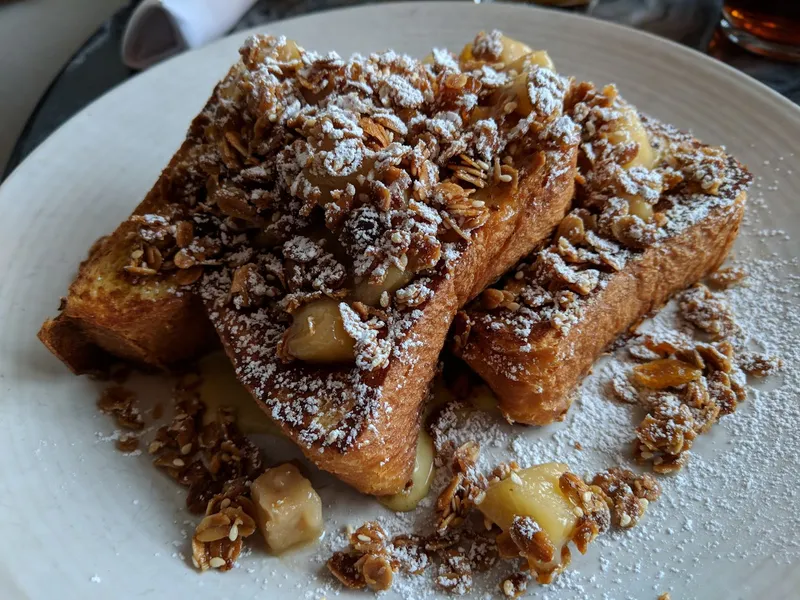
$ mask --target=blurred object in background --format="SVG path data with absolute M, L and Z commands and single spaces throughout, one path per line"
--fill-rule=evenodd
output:
M 122 44 L 122 58 L 126 65 L 137 70 L 144 69 L 162 60 L 185 50 L 201 46 L 226 34 L 256 2 L 256 0 L 144 0 L 134 11 L 126 28 Z
M 594 0 L 521 0 L 529 3 L 561 7 L 568 7 L 587 6 L 594 3 Z
M 743 47 L 755 53 L 779 59 L 800 61 L 800 3 L 796 0 L 725 0 L 723 10 L 721 26 L 728 38 Z
M 597 0 L 510 0 L 517 3 L 523 3 L 554 7 L 565 8 L 588 10 L 599 1 Z M 492 0 L 475 0 L 476 3 L 489 2 Z

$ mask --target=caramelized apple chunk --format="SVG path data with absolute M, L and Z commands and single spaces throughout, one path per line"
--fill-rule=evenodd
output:
M 308 303 L 297 310 L 293 315 L 293 321 L 286 335 L 286 350 L 289 355 L 303 361 L 313 363 L 331 363 L 352 362 L 354 358 L 354 341 L 345 330 L 337 300 L 326 298 Z
M 529 568 L 537 574 L 537 581 L 548 584 L 555 574 L 564 569 L 570 562 L 569 542 L 573 542 L 581 554 L 585 552 L 589 543 L 610 525 L 610 514 L 601 488 L 589 486 L 568 470 L 566 465 L 559 463 L 549 463 L 521 470 L 510 470 L 506 478 L 494 482 L 487 488 L 484 500 L 478 505 L 485 517 L 503 530 L 496 538 L 501 555 L 509 557 L 522 556 L 527 559 Z
M 379 283 L 371 283 L 368 279 L 362 282 L 354 289 L 354 297 L 358 301 L 371 306 L 383 306 L 382 299 L 385 291 L 387 295 L 393 293 L 410 282 L 414 275 L 413 271 L 407 270 L 401 270 L 397 267 L 393 265 L 387 269 L 384 279 Z
M 638 148 L 637 154 L 631 161 L 624 165 L 626 169 L 638 166 L 650 169 L 654 167 L 658 157 L 650 142 L 646 131 L 634 107 L 625 104 L 621 110 L 621 116 L 614 121 L 614 127 L 603 135 L 614 145 L 635 143 Z
M 490 485 L 486 491 L 485 498 L 479 507 L 484 516 L 497 525 L 504 531 L 509 531 L 516 517 L 530 517 L 544 530 L 554 547 L 561 548 L 569 541 L 577 523 L 575 507 L 561 490 L 559 484 L 559 479 L 568 469 L 566 465 L 561 463 L 548 463 L 513 472 L 507 478 Z
M 287 463 L 268 470 L 254 481 L 251 488 L 251 495 L 255 507 L 258 526 L 270 550 L 275 553 L 280 553 L 294 546 L 317 539 L 322 530 L 322 507 L 321 500 L 309 481 L 299 471 L 295 465 Z

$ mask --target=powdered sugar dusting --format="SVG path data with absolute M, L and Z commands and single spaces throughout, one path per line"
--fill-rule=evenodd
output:
M 754 244 L 740 244 L 736 264 L 751 273 L 748 283 L 725 292 L 747 337 L 746 345 L 753 350 L 783 357 L 784 371 L 764 381 L 751 380 L 749 399 L 708 434 L 696 440 L 689 463 L 678 475 L 658 477 L 664 492 L 637 528 L 600 537 L 585 557 L 573 557 L 573 565 L 550 586 L 528 585 L 530 598 L 644 598 L 673 590 L 679 581 L 683 591 L 712 572 L 728 578 L 756 570 L 766 556 L 782 566 L 800 561 L 800 544 L 785 533 L 800 529 L 800 517 L 795 510 L 798 479 L 795 464 L 800 445 L 796 432 L 800 426 L 800 406 L 795 399 L 800 385 L 800 352 L 793 332 L 783 324 L 800 320 L 800 259 L 780 261 L 753 250 Z M 542 429 L 513 427 L 492 413 L 474 412 L 452 416 L 460 423 L 448 436 L 455 442 L 478 440 L 483 448 L 478 467 L 485 471 L 501 460 L 516 459 L 522 466 L 555 460 L 568 463 L 578 474 L 590 474 L 614 464 L 636 469 L 630 458 L 633 429 L 642 416 L 640 408 L 614 401 L 607 385 L 613 375 L 633 363 L 624 347 L 598 361 L 593 374 L 588 377 L 565 421 Z M 431 500 L 448 478 L 441 468 L 433 491 L 415 513 L 387 515 L 379 519 L 388 532 L 424 531 L 430 526 Z M 435 597 L 430 574 L 397 580 L 391 594 L 400 597 Z M 639 328 L 644 332 L 661 333 L 684 329 L 673 303 Z M 496 595 L 504 570 L 493 568 L 488 575 L 475 576 L 473 595 Z M 753 235 L 777 244 L 775 239 L 745 230 L 744 237 Z M 334 539 L 330 547 L 341 547 Z

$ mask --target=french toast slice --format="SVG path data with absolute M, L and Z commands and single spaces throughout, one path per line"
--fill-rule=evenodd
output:
M 202 272 L 174 268 L 173 257 L 166 253 L 165 244 L 176 235 L 174 226 L 186 212 L 186 199 L 183 190 L 197 184 L 198 164 L 203 157 L 198 140 L 207 124 L 206 112 L 220 99 L 217 87 L 203 112 L 192 121 L 185 140 L 145 198 L 128 218 L 111 234 L 99 239 L 90 250 L 60 307 L 60 314 L 42 325 L 38 335 L 41 341 L 76 374 L 101 373 L 117 358 L 152 368 L 163 369 L 200 356 L 219 343 L 206 314 L 203 304 L 185 285 Z
M 550 234 L 567 210 L 573 194 L 579 130 L 562 111 L 571 83 L 547 67 L 520 63 L 520 71 L 503 71 L 505 42 L 498 34 L 482 35 L 469 48 L 475 53 L 460 63 L 449 53 L 436 52 L 428 65 L 390 52 L 345 60 L 317 56 L 278 38 L 257 38 L 242 50 L 244 70 L 237 87 L 270 96 L 273 85 L 302 86 L 298 78 L 319 78 L 322 70 L 332 91 L 320 97 L 305 97 L 291 117 L 277 116 L 275 123 L 291 128 L 291 141 L 281 131 L 275 158 L 260 162 L 274 184 L 267 209 L 254 213 L 269 224 L 252 237 L 230 241 L 223 267 L 207 270 L 199 290 L 238 377 L 260 405 L 313 462 L 363 492 L 381 496 L 400 492 L 411 479 L 422 408 L 450 325 L 458 309 Z M 237 195 L 250 173 L 226 181 L 224 194 Z M 256 77 L 265 69 L 286 77 L 270 83 Z M 305 70 L 299 75 L 286 53 L 296 53 Z M 261 133 L 236 133 L 253 137 L 244 146 L 252 149 Z M 216 203 L 223 213 L 231 208 L 224 197 Z M 228 105 L 221 110 L 247 112 L 247 107 Z
M 737 235 L 751 177 L 745 168 L 721 149 L 704 145 L 693 137 L 642 115 L 639 120 L 611 86 L 601 91 L 583 85 L 570 112 L 583 129 L 583 143 L 579 162 L 580 180 L 574 209 L 562 222 L 548 246 L 528 257 L 495 287 L 488 290 L 457 317 L 454 327 L 454 350 L 496 392 L 502 412 L 509 421 L 542 425 L 561 419 L 570 406 L 575 389 L 599 355 L 615 339 L 678 292 L 716 270 L 725 259 Z

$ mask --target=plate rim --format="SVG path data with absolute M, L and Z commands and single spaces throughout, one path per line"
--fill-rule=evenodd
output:
M 57 130 L 54 134 L 62 133 L 58 142 L 58 147 L 62 149 L 69 143 L 71 136 L 78 132 L 76 127 L 74 131 L 72 131 L 70 136 L 64 136 L 61 130 L 73 124 L 71 119 L 86 117 L 85 113 L 94 109 L 98 102 L 102 101 L 105 97 L 105 96 L 117 93 L 117 90 L 122 90 L 126 84 L 131 83 L 131 85 L 137 85 L 131 82 L 138 81 L 139 78 L 135 77 L 121 85 L 114 88 L 102 96 L 80 111 Z M 753 90 L 753 85 L 746 89 L 740 88 L 741 82 L 737 82 L 735 79 L 744 74 L 739 72 L 732 68 L 731 69 L 737 77 L 730 83 L 731 91 L 736 91 L 741 93 L 742 97 L 754 103 L 758 106 L 777 106 L 777 105 L 768 103 L 768 100 L 764 100 L 761 92 L 753 91 L 752 96 L 749 90 Z M 281 21 L 276 21 L 267 25 L 271 27 L 279 27 L 283 24 L 290 22 L 295 22 L 301 19 L 317 16 L 315 15 L 320 14 L 323 19 L 332 13 L 356 11 L 359 10 L 363 10 L 366 8 L 370 8 L 373 10 L 382 5 L 370 5 L 363 7 L 351 7 L 322 11 L 321 12 L 285 20 Z M 415 7 L 426 5 L 442 5 L 447 6 L 448 10 L 454 5 L 450 2 L 422 2 L 418 3 L 414 2 L 393 2 L 386 5 L 398 6 L 403 7 L 412 5 Z M 224 40 L 228 40 L 232 37 L 236 37 L 248 35 L 254 31 L 264 31 L 263 27 L 260 26 L 255 28 L 240 32 L 232 36 L 228 36 L 222 40 L 220 40 L 216 43 L 223 43 Z M 42 156 L 35 153 L 39 151 L 43 151 L 47 148 L 46 144 L 54 144 L 55 142 L 53 139 L 49 138 L 30 156 L 37 156 L 36 163 L 41 166 L 42 162 L 38 157 Z M 659 42 L 666 42 L 670 45 L 676 45 L 685 50 L 693 51 L 691 49 L 658 37 L 659 36 L 653 36 L 645 32 L 640 32 L 633 29 L 634 33 L 641 33 L 647 36 L 656 37 Z M 11 384 L 12 380 L 14 383 L 14 388 L 9 385 L 5 388 L 9 391 L 18 387 L 20 379 L 16 378 L 14 373 L 12 372 L 11 376 L 5 380 L 7 384 Z M 769 115 L 769 120 L 781 122 L 788 113 L 778 112 L 773 114 Z M 792 114 L 791 121 L 792 128 L 791 131 L 796 131 L 795 126 L 800 127 L 800 119 L 794 118 L 800 115 L 800 111 Z M 7 363 L 3 364 L 5 362 L 1 356 L 0 359 L 0 374 L 1 376 Z M 184 59 L 182 60 L 191 60 L 187 57 L 192 53 L 186 53 L 187 58 L 183 58 L 184 54 L 175 58 L 174 60 Z M 69 377 L 69 379 L 78 379 L 70 376 L 65 371 L 59 375 L 62 377 Z M 0 262 L 0 274 L 6 272 L 6 269 L 3 265 L 1 260 Z M 608 22 L 607 25 L 611 25 L 616 27 L 620 27 L 625 30 L 629 30 L 630 28 L 616 25 Z M 166 65 L 169 64 L 169 60 L 155 68 L 167 68 Z M 0 198 L 2 198 L 3 194 L 7 193 L 1 185 L 0 187 Z M 274 593 L 278 591 L 273 588 L 267 589 L 267 594 Z M 42 305 L 46 299 L 38 299 L 36 304 Z M 108 588 L 102 588 L 102 591 L 98 592 L 101 594 L 108 591 Z M 12 583 L 16 583 L 18 579 L 11 579 Z M 77 200 L 75 203 L 79 206 L 81 201 Z M 0 565 L 0 575 L 2 575 L 2 565 Z M 795 221 L 798 225 L 796 226 L 800 227 L 800 221 Z M 686 123 L 694 125 L 694 122 L 690 121 Z M 628 31 L 624 36 L 630 35 L 630 31 Z M 533 19 L 538 18 L 534 16 L 528 18 Z M 28 167 L 27 171 L 31 171 L 31 167 Z M 13 198 L 9 192 L 9 199 Z M 76 259 L 76 255 L 70 258 L 72 259 Z M 233 585 L 228 591 L 235 588 Z M 100 119 L 101 124 L 105 119 Z M 204 49 L 198 49 L 198 53 Z M 90 114 L 87 118 L 93 118 Z M 129 92 L 118 92 L 123 94 Z M 710 59 L 714 62 L 719 62 L 712 59 Z M 768 87 L 767 91 L 772 91 Z M 773 92 L 774 95 L 781 96 Z M 12 593 L 15 588 L 11 588 Z M 182 589 L 191 589 L 189 588 L 179 588 Z M 502 5 L 506 7 L 510 5 Z M 540 11 L 540 9 L 536 9 L 534 10 Z M 648 42 L 640 42 L 644 44 Z M 658 51 L 654 54 L 658 55 Z M 0 293 L 0 297 L 4 296 Z M 171 585 L 169 589 L 173 589 Z M 12 176 L 16 174 L 13 172 Z M 91 596 L 95 597 L 93 593 Z M 30 177 L 31 173 L 28 174 Z M 23 162 L 27 162 L 27 160 Z

